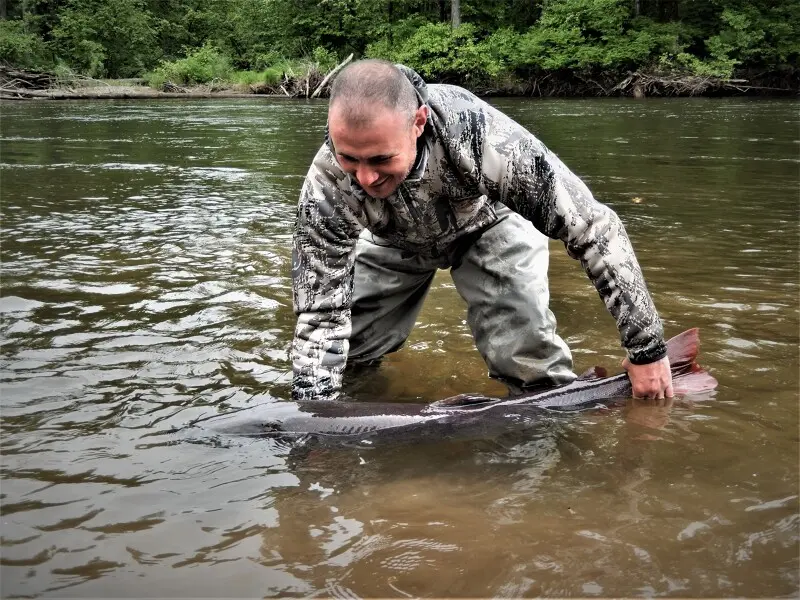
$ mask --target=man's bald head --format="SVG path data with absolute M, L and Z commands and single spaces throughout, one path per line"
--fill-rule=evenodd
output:
M 428 105 L 419 105 L 414 87 L 399 68 L 386 61 L 367 60 L 357 62 L 347 67 L 335 80 L 332 86 L 328 117 L 328 129 L 330 145 L 342 170 L 355 179 L 365 192 L 374 198 L 386 198 L 395 192 L 411 171 L 417 155 L 417 144 L 427 125 Z
M 405 114 L 411 123 L 419 106 L 417 96 L 412 84 L 394 64 L 385 60 L 369 59 L 353 63 L 342 70 L 334 80 L 330 91 L 329 113 L 335 110 L 339 116 L 352 126 L 366 126 L 371 123 L 376 112 L 387 109 Z

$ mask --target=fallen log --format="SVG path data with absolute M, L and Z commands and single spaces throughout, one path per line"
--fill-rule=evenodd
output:
M 321 92 L 329 81 L 345 66 L 352 60 L 354 55 L 351 53 L 347 58 L 338 65 L 330 72 L 326 76 L 316 89 L 314 91 L 311 96 L 312 99 L 318 97 Z
M 31 98 L 17 95 L 13 95 L 5 93 L 0 92 L 0 100 L 26 101 L 31 100 Z
M 0 93 L 9 94 L 16 94 L 16 99 L 63 100 L 92 100 L 151 99 L 184 98 L 204 99 L 221 98 L 252 98 L 253 94 L 238 92 L 202 92 L 198 91 L 176 92 L 163 92 L 155 90 L 139 89 L 128 89 L 117 91 L 107 89 L 95 91 L 88 90 L 76 91 L 46 90 L 0 90 Z

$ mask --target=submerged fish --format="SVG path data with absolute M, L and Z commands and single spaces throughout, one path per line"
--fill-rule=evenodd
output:
M 559 414 L 575 412 L 608 405 L 631 396 L 632 388 L 626 372 L 607 378 L 605 368 L 595 367 L 571 383 L 511 397 L 499 398 L 468 394 L 463 394 L 429 404 L 328 401 L 291 402 L 273 401 L 203 420 L 213 431 L 225 434 L 276 437 L 294 439 L 310 439 L 326 445 L 370 445 L 382 443 L 415 443 L 423 440 L 460 438 L 491 437 L 507 431 L 528 427 Z M 716 387 L 718 382 L 695 362 L 699 345 L 699 331 L 695 328 L 674 337 L 667 342 L 675 395 L 706 393 Z

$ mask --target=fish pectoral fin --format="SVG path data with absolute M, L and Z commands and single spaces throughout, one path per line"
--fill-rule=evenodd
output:
M 603 367 L 595 366 L 590 368 L 579 376 L 576 380 L 583 381 L 604 378 L 608 376 L 607 370 Z

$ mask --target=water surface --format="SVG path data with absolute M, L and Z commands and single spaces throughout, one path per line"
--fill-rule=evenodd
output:
M 238 101 L 23 102 L 0 105 L 0 192 L 2 196 L 0 414 L 2 421 L 2 596 L 117 597 L 402 596 L 786 596 L 800 593 L 798 490 L 798 191 L 800 142 L 797 102 L 734 100 L 495 100 L 496 104 L 537 134 L 623 218 L 670 336 L 699 325 L 703 342 L 701 361 L 721 382 L 714 399 L 662 408 L 633 404 L 502 438 L 377 449 L 301 452 L 274 441 L 222 439 L 181 433 L 192 419 L 289 395 L 291 333 L 290 240 L 298 191 L 324 130 L 325 103 L 250 99 Z M 359 400 L 431 401 L 462 392 L 503 393 L 503 387 L 489 379 L 466 326 L 464 306 L 446 272 L 440 272 L 409 342 L 376 372 L 349 383 Z M 553 241 L 550 273 L 553 311 L 575 355 L 577 371 L 601 363 L 617 370 L 622 357 L 614 325 L 577 263 Z

